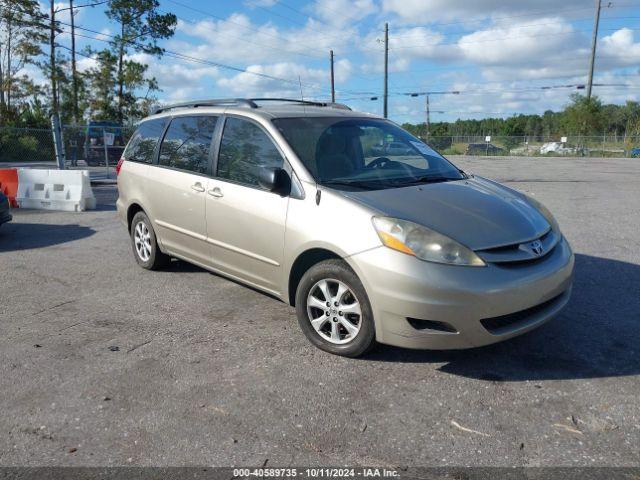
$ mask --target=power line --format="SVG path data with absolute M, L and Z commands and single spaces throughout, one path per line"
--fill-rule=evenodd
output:
M 533 38 L 555 36 L 568 35 L 585 32 L 589 32 L 592 30 L 581 29 L 583 30 L 573 30 L 564 32 L 546 33 L 531 35 L 520 35 L 494 38 L 485 40 L 465 41 L 458 41 L 442 43 L 427 44 L 403 46 L 399 47 L 390 47 L 391 50 L 400 50 L 430 47 L 436 47 L 446 45 L 460 45 L 499 42 L 506 40 L 509 40 L 523 38 Z M 616 31 L 621 30 L 618 28 L 612 28 L 608 29 L 602 29 L 602 31 Z M 640 29 L 624 27 L 634 31 L 640 31 Z
M 497 21 L 506 20 L 510 20 L 514 18 L 537 16 L 548 14 L 556 15 L 566 13 L 570 13 L 578 11 L 591 11 L 593 7 L 578 8 L 545 10 L 523 14 L 513 15 L 498 17 L 483 16 L 476 19 L 469 19 L 460 21 L 441 23 L 443 22 L 427 23 L 428 26 L 445 26 L 465 24 L 476 23 L 486 23 L 488 18 L 494 23 Z M 619 4 L 606 7 L 609 8 L 618 8 L 623 9 L 636 8 L 640 7 L 640 4 Z
M 276 3 L 300 15 L 308 18 L 319 23 L 321 23 L 325 25 L 330 28 L 334 28 L 333 27 L 324 21 L 303 12 L 279 0 L 275 0 Z
M 200 9 L 182 3 L 175 0 L 167 0 L 169 2 L 205 16 L 209 17 L 228 23 L 236 25 L 250 31 L 256 32 L 266 36 L 272 37 L 289 43 L 291 40 L 284 37 L 276 34 L 248 26 L 239 22 L 234 21 L 230 19 L 222 17 Z M 325 51 L 318 48 L 307 45 L 302 45 L 307 48 L 324 52 Z
M 261 34 L 282 40 L 288 43 L 292 40 L 280 35 L 265 31 L 258 28 L 251 27 L 244 24 L 212 13 L 174 0 L 166 0 L 169 2 L 202 15 L 213 18 L 217 20 L 233 24 L 243 28 L 247 30 L 257 32 Z M 340 34 L 342 35 L 328 35 L 324 32 L 322 32 L 315 30 L 311 30 L 320 34 L 325 38 L 347 38 L 351 35 Z M 313 46 L 302 44 L 305 48 L 324 52 L 324 50 Z M 304 29 L 306 26 L 302 25 Z
M 288 79 L 250 70 L 243 68 L 225 64 L 165 49 L 164 53 L 170 57 L 186 61 L 212 66 L 265 78 L 267 79 L 279 81 L 294 85 L 299 87 L 299 80 Z M 88 28 L 76 25 L 74 28 L 98 35 L 115 39 L 115 36 L 96 31 Z M 322 87 L 317 84 L 303 83 L 304 87 L 314 90 L 327 91 L 326 87 Z M 100 41 L 107 43 L 112 43 L 112 41 L 107 39 L 89 36 L 76 33 L 76 35 L 85 38 Z M 354 91 L 348 90 L 342 90 L 337 93 L 343 92 L 356 95 L 369 94 L 369 92 Z M 144 52 L 146 47 L 129 40 L 127 43 L 139 48 Z M 63 22 L 57 22 L 63 25 L 70 26 L 70 24 Z M 68 31 L 63 29 L 63 33 L 71 33 Z
M 196 57 L 165 49 L 163 53 L 171 57 L 225 69 L 248 74 L 272 80 L 284 82 L 298 86 L 299 84 L 298 80 L 287 79 L 263 73 L 253 71 L 243 68 L 212 61 L 198 57 Z M 77 29 L 108 37 L 115 38 L 115 36 L 102 33 L 84 27 L 76 26 Z M 76 33 L 77 36 L 89 39 L 109 43 L 113 41 L 105 39 Z M 128 40 L 126 43 L 130 44 L 139 48 L 146 54 L 144 46 Z M 316 84 L 302 84 L 307 88 L 321 88 Z M 58 22 L 64 25 L 70 25 L 63 22 Z M 70 33 L 69 31 L 63 30 L 64 33 Z
M 239 36 L 230 34 L 225 32 L 224 36 L 237 39 L 246 43 L 283 52 L 289 53 L 295 55 L 302 56 L 315 59 L 320 59 L 325 57 L 318 55 L 313 55 L 299 51 L 288 50 L 274 45 L 254 42 L 244 37 Z M 176 16 L 179 20 L 192 25 L 197 25 L 197 22 L 192 21 Z M 257 30 L 259 33 L 261 31 Z
M 433 94 L 440 93 L 452 93 L 457 92 L 457 95 L 473 95 L 488 96 L 493 94 L 516 93 L 541 93 L 554 90 L 572 88 L 578 90 L 582 90 L 586 88 L 585 84 L 568 84 L 566 85 L 549 85 L 534 87 L 515 89 L 517 88 L 506 89 L 490 90 L 474 89 L 445 91 L 439 92 L 401 92 L 397 91 L 388 93 L 390 97 L 402 97 L 424 95 L 427 93 Z M 640 85 L 620 84 L 594 83 L 593 85 L 600 88 L 614 88 L 630 90 L 640 90 Z M 350 97 L 353 100 L 364 100 L 371 99 L 368 95 Z
M 550 22 L 516 25 L 509 25 L 509 30 L 516 30 L 540 26 L 558 25 L 562 24 L 560 20 L 554 22 Z M 620 16 L 616 17 L 604 17 L 602 21 L 617 20 L 640 19 L 640 16 Z M 404 34 L 393 35 L 393 39 L 412 37 L 416 33 L 406 33 Z M 593 17 L 585 17 L 578 19 L 572 19 L 571 22 L 576 23 L 588 21 L 593 21 Z M 446 35 L 465 34 L 470 34 L 466 29 L 465 31 L 446 32 Z M 492 25 L 483 31 L 494 29 L 505 28 L 496 25 Z M 437 33 L 430 35 L 426 35 L 426 37 L 435 37 L 442 36 L 444 33 Z M 425 27 L 412 27 L 405 30 L 414 30 L 418 28 L 427 28 Z

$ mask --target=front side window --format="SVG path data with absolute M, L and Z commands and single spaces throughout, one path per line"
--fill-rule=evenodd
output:
M 175 117 L 167 130 L 160 149 L 159 164 L 165 166 L 200 174 L 207 173 L 209 164 L 209 156 L 212 140 L 217 118 L 212 116 L 185 116 L 183 117 Z
M 238 118 L 228 117 L 225 123 L 219 154 L 217 177 L 252 186 L 258 186 L 258 180 L 261 170 L 265 168 L 283 168 L 283 157 L 270 138 L 262 129 L 255 124 Z
M 159 119 L 149 120 L 141 123 L 131 139 L 125 150 L 124 155 L 127 160 L 137 162 L 150 164 L 153 163 L 155 149 L 160 138 L 165 128 L 168 118 L 161 118 Z
M 429 146 L 391 122 L 379 119 L 359 118 L 303 117 L 274 119 L 274 123 L 309 171 L 319 183 L 339 188 L 350 188 L 372 190 L 399 187 L 424 183 L 459 180 L 466 177 L 463 173 Z

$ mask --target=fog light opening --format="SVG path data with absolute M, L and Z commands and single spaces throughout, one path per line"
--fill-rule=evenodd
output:
M 430 320 L 418 319 L 407 317 L 407 321 L 414 329 L 419 330 L 431 330 L 439 332 L 448 333 L 458 333 L 457 329 L 451 325 L 445 322 L 435 321 Z

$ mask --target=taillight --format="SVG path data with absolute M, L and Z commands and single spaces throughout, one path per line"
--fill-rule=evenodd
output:
M 122 156 L 119 160 L 116 166 L 116 174 L 118 175 L 120 172 L 122 165 L 123 164 L 125 160 L 124 156 Z

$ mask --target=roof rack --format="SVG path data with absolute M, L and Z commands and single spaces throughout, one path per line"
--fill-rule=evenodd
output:
M 251 108 L 258 108 L 257 104 L 248 99 L 236 98 L 238 99 L 215 99 L 191 101 L 172 104 L 157 108 L 153 112 L 153 114 L 158 114 L 170 110 L 181 108 L 195 108 L 200 107 L 223 106 L 245 106 Z
M 352 110 L 348 106 L 340 103 L 311 101 L 283 98 L 236 98 L 234 99 L 214 99 L 183 102 L 159 107 L 154 110 L 152 114 L 157 114 L 179 108 L 190 108 L 220 106 L 232 106 L 253 108 L 260 108 L 256 102 L 284 102 L 310 106 L 334 108 L 346 110 Z
M 312 106 L 334 108 L 346 110 L 351 110 L 351 108 L 344 104 L 332 102 L 323 102 L 302 100 L 298 99 L 280 98 L 252 98 L 248 101 L 255 102 L 270 102 L 295 103 L 299 104 Z

